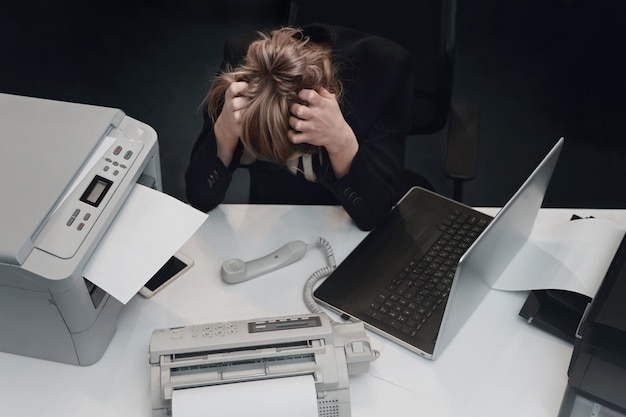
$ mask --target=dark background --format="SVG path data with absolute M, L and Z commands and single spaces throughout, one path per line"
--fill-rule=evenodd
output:
M 507 200 L 561 135 L 567 141 L 545 200 L 545 206 L 626 208 L 626 116 L 626 62 L 626 3 L 621 0 L 458 0 L 453 102 L 478 104 L 481 109 L 480 139 L 477 177 L 465 186 L 465 203 L 477 206 L 499 206 Z M 244 31 L 266 29 L 286 23 L 287 9 L 283 0 L 82 1 L 66 0 L 48 2 L 40 1 L 3 1 L 0 17 L 0 92 L 115 107 L 155 128 L 159 136 L 164 192 L 185 201 L 183 176 L 190 151 L 201 125 L 200 105 L 212 74 L 219 65 L 223 42 L 230 36 Z M 444 133 L 409 138 L 406 165 L 430 179 L 440 193 L 451 196 L 452 184 L 443 173 Z M 239 199 L 238 185 L 229 196 L 229 202 Z

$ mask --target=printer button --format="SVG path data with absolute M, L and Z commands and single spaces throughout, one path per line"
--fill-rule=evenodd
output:
M 75 209 L 73 213 L 66 223 L 67 226 L 71 226 L 72 225 L 74 221 L 80 213 L 80 209 Z
M 119 146 L 119 145 L 115 147 L 113 153 L 114 155 L 118 155 L 120 154 L 122 150 L 122 146 Z
M 129 160 L 132 156 L 133 154 L 132 150 L 130 150 L 125 153 L 124 158 L 125 160 Z

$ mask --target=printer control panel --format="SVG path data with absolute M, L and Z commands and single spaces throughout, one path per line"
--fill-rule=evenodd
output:
M 64 259 L 72 258 L 75 254 L 87 235 L 93 228 L 104 209 L 113 197 L 121 182 L 129 173 L 144 145 L 140 142 L 122 138 L 116 138 L 114 143 L 98 158 L 93 166 L 82 179 L 79 179 L 75 187 L 57 209 L 36 242 L 37 248 Z

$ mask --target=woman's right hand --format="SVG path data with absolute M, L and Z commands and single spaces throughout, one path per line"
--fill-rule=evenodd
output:
M 214 125 L 214 130 L 217 142 L 217 155 L 225 166 L 229 166 L 232 160 L 241 132 L 241 121 L 245 110 L 248 105 L 249 101 L 243 94 L 248 86 L 247 82 L 233 82 L 225 92 L 224 106 Z

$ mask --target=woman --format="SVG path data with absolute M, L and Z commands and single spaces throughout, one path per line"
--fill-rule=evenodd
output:
M 404 164 L 405 140 L 411 122 L 412 90 L 412 60 L 410 54 L 397 44 L 382 38 L 338 27 L 311 24 L 300 29 L 285 28 L 236 39 L 226 45 L 223 70 L 213 81 L 207 97 L 203 128 L 194 146 L 186 175 L 187 197 L 192 206 L 204 211 L 210 210 L 223 201 L 234 170 L 242 164 L 250 168 L 250 202 L 280 204 L 341 204 L 360 229 L 372 229 L 397 201 L 398 187 Z

